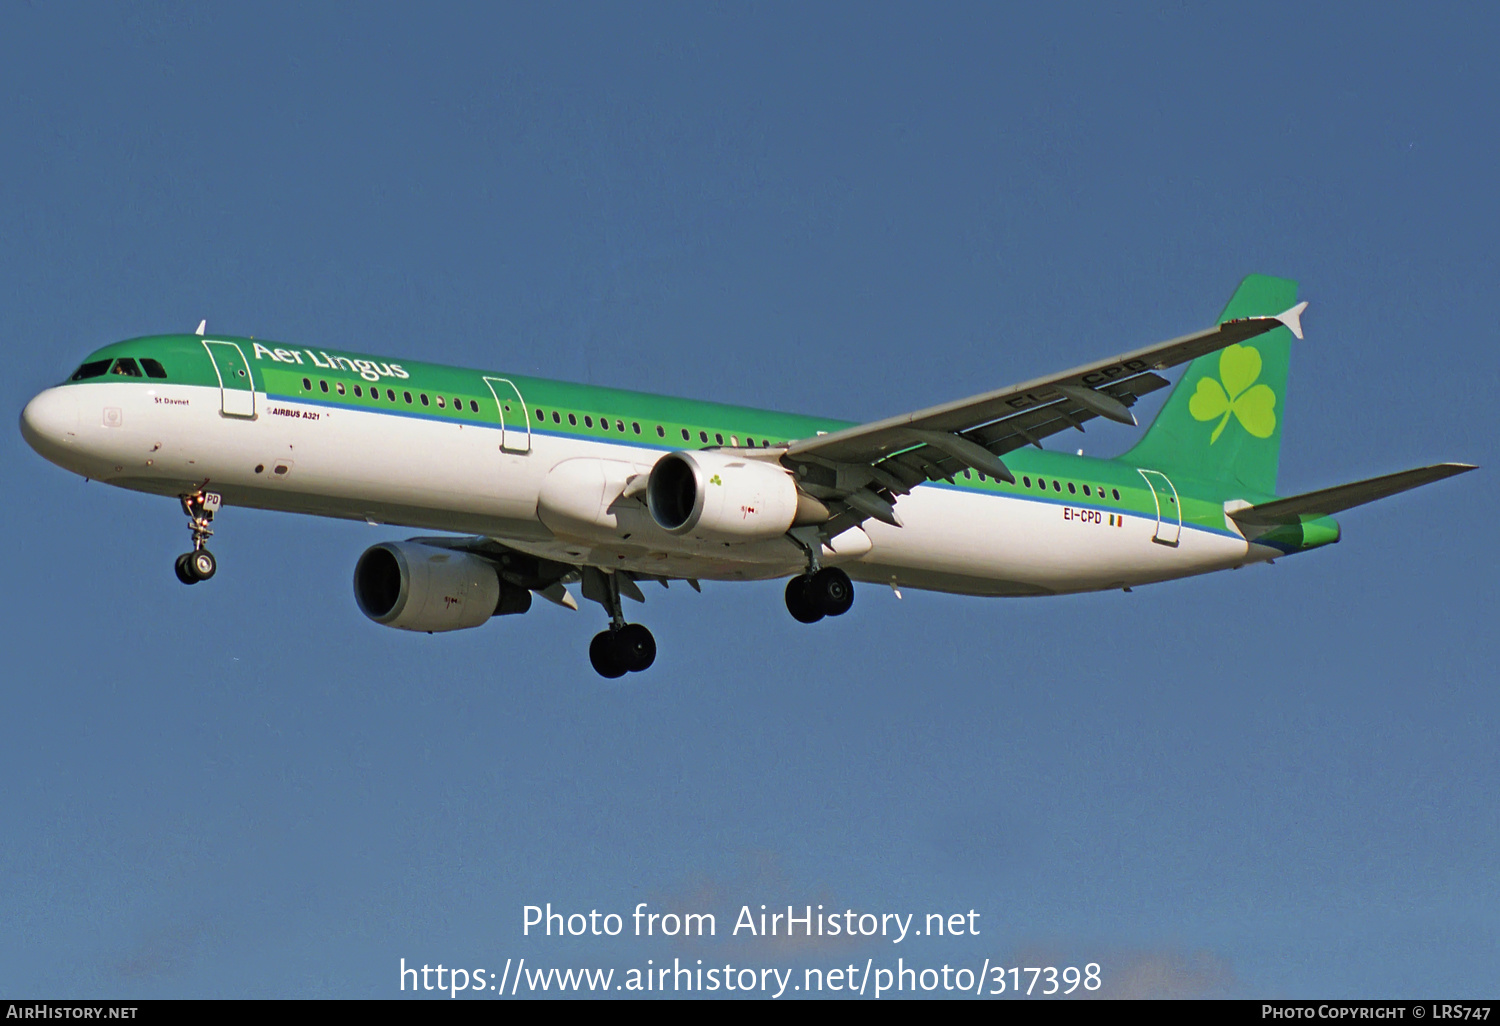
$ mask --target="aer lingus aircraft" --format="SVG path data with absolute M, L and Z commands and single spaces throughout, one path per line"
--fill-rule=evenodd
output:
M 377 544 L 358 558 L 353 580 L 356 602 L 368 618 L 392 628 L 430 632 L 477 627 L 494 616 L 526 612 L 535 594 L 576 610 L 569 583 L 606 609 L 611 623 L 589 646 L 592 665 L 607 678 L 650 667 L 657 649 L 649 629 L 626 621 L 621 597 L 643 602 L 640 582 L 790 578 L 784 598 L 792 616 L 807 624 L 851 609 L 854 581 L 984 596 L 1040 596 L 1134 586 L 1260 562 L 1336 542 L 1341 531 L 1331 514 L 1471 469 L 1465 464 L 1438 464 L 1290 497 L 1275 494 L 1291 339 L 1302 337 L 1295 281 L 1252 275 L 1241 284 L 1215 327 L 1071 370 L 874 423 L 859 424 L 205 333 L 149 336 L 112 344 L 89 355 L 67 382 L 39 393 L 21 414 L 23 436 L 40 455 L 86 478 L 178 499 L 191 524 L 193 550 L 177 558 L 176 575 L 187 585 L 213 577 L 217 562 L 205 545 L 224 506 L 244 506 L 460 533 Z M 1137 399 L 1169 384 L 1158 372 L 1186 363 L 1185 372 L 1138 444 L 1116 459 L 1088 458 L 1042 449 L 1042 439 L 1101 417 L 1131 425 Z

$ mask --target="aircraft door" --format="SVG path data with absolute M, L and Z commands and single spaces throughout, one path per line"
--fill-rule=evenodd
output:
M 1164 473 L 1138 468 L 1138 472 L 1146 481 L 1155 501 L 1157 513 L 1157 527 L 1152 539 L 1156 543 L 1175 547 L 1179 544 L 1182 518 L 1179 497 L 1175 487 Z
M 529 415 L 525 402 L 515 384 L 508 379 L 485 376 L 483 380 L 491 392 L 496 402 L 501 425 L 501 449 L 506 452 L 520 454 L 529 454 L 531 439 Z
M 239 345 L 233 342 L 204 340 L 203 344 L 215 368 L 221 386 L 221 411 L 226 416 L 255 419 L 255 388 L 250 365 Z

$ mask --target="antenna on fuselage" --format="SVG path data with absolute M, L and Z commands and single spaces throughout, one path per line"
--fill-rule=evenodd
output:
M 206 327 L 206 319 L 202 319 L 196 330 L 196 334 L 202 337 L 205 333 Z

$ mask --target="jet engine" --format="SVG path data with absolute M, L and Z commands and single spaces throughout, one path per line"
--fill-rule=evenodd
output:
M 745 542 L 780 536 L 796 523 L 809 522 L 819 511 L 826 520 L 827 512 L 821 504 L 800 495 L 792 475 L 779 465 L 710 450 L 674 452 L 660 458 L 652 468 L 646 489 L 647 506 L 656 525 L 671 533 L 701 539 Z
M 411 542 L 386 542 L 371 547 L 360 557 L 354 572 L 354 594 L 361 611 L 372 620 L 388 627 L 429 633 L 477 627 L 496 615 L 524 612 L 530 607 L 531 592 L 501 580 L 493 564 L 470 554 Z

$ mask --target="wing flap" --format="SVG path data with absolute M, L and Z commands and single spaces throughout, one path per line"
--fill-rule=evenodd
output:
M 1303 517 L 1327 516 L 1440 480 L 1476 469 L 1474 465 L 1458 463 L 1440 463 L 1346 484 L 1230 511 L 1228 515 L 1244 528 L 1265 528 L 1300 522 Z
M 909 438 L 923 442 L 873 464 L 877 470 L 887 470 L 908 482 L 907 487 L 891 491 L 902 495 L 924 480 L 948 480 L 966 468 L 1004 480 L 1010 474 L 998 457 L 1029 444 L 1040 447 L 1040 439 L 1068 429 L 1082 430 L 1082 424 L 1111 408 L 1101 398 L 1117 404 L 1121 410 L 1135 404 L 1139 397 L 1168 385 L 1165 379 L 1154 373 L 1148 372 L 1097 390 L 1095 395 L 1082 399 L 1064 392 L 1052 403 L 1031 408 L 936 442 L 923 440 L 936 433 L 922 428 L 908 428 Z M 967 443 L 992 456 L 992 461 L 970 449 L 965 457 Z

